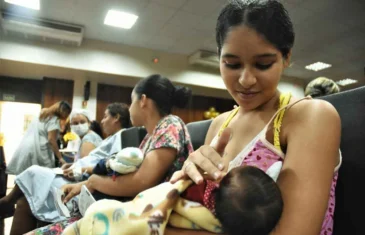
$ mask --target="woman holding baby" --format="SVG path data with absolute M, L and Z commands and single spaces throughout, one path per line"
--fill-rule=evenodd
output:
M 309 235 L 332 234 L 335 202 L 335 190 L 339 168 L 341 164 L 341 155 L 339 149 L 341 130 L 339 115 L 333 106 L 322 100 L 313 100 L 309 97 L 299 99 L 278 91 L 278 84 L 283 72 L 290 64 L 295 35 L 292 23 L 288 13 L 280 2 L 275 0 L 260 1 L 232 0 L 222 10 L 217 20 L 216 31 L 217 48 L 220 61 L 220 71 L 227 90 L 239 106 L 230 112 L 224 113 L 215 118 L 209 129 L 203 146 L 191 154 L 184 164 L 182 170 L 175 173 L 170 182 L 175 183 L 180 179 L 190 178 L 197 184 L 203 183 L 205 178 L 219 181 L 232 169 L 241 166 L 253 166 L 265 171 L 278 162 L 283 164 L 277 183 L 282 195 L 284 205 L 280 219 L 269 234 L 287 235 L 298 234 Z M 210 232 L 167 227 L 164 233 L 169 235 L 180 234 L 211 234 Z M 103 211 L 102 206 L 104 202 L 100 202 L 91 215 Z M 234 216 L 232 224 L 243 223 L 242 218 Z M 231 234 L 243 234 L 242 231 L 225 231 Z M 91 216 L 83 220 L 90 225 Z M 124 234 L 121 228 L 119 234 Z M 232 198 L 238 202 L 239 198 Z

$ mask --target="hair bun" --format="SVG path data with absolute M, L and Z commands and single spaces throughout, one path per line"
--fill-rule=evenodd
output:
M 181 108 L 185 107 L 190 99 L 192 93 L 191 89 L 183 86 L 175 86 L 175 91 L 173 97 L 173 104 L 178 107 Z

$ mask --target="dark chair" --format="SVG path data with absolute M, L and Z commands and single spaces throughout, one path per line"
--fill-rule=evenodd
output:
M 211 118 L 210 120 L 208 120 L 193 122 L 187 124 L 187 128 L 191 138 L 192 144 L 195 151 L 197 149 L 204 144 L 206 135 L 209 128 L 212 122 Z
M 140 144 L 147 133 L 145 128 L 141 127 L 132 127 L 122 131 L 121 136 L 122 148 L 131 147 L 139 147 Z
M 365 192 L 362 188 L 365 184 L 365 150 L 364 146 L 365 142 L 365 87 L 361 87 L 353 90 L 343 92 L 320 98 L 329 102 L 336 108 L 341 118 L 342 127 L 341 148 L 343 159 L 342 165 L 339 171 L 339 176 L 336 189 L 336 203 L 334 221 L 334 235 L 346 235 L 365 234 L 363 226 L 365 209 Z

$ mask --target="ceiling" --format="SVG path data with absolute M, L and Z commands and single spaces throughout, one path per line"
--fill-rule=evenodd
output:
M 22 15 L 27 15 L 81 25 L 85 27 L 85 34 L 86 38 L 143 47 L 175 53 L 189 55 L 199 49 L 216 51 L 214 31 L 216 18 L 221 8 L 228 1 L 224 0 L 91 0 L 41 0 L 41 11 L 35 11 L 15 7 L 0 0 L 2 9 L 15 12 Z M 292 66 L 285 71 L 285 75 L 309 80 L 319 76 L 326 76 L 335 80 L 346 78 L 351 78 L 359 80 L 361 84 L 365 83 L 364 69 L 365 65 L 365 0 L 282 0 L 290 14 L 295 27 L 296 37 L 292 60 Z M 133 28 L 128 30 L 105 26 L 103 22 L 106 14 L 109 9 L 123 10 L 138 15 L 139 19 Z M 320 61 L 332 64 L 331 68 L 316 72 L 305 70 L 305 65 Z

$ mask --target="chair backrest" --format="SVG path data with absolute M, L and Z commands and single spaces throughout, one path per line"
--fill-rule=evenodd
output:
M 334 235 L 351 234 L 365 234 L 363 226 L 365 209 L 365 192 L 362 188 L 365 184 L 365 95 L 365 86 L 357 89 L 351 90 L 320 98 L 329 102 L 336 108 L 341 118 L 342 127 L 341 148 L 343 159 L 342 165 L 339 171 L 339 176 L 336 189 L 336 203 L 334 221 Z
M 128 147 L 139 147 L 140 144 L 145 136 L 147 132 L 146 132 L 145 128 L 141 127 L 131 127 L 121 132 L 121 135 L 122 149 Z
M 187 128 L 189 132 L 194 150 L 198 149 L 198 148 L 204 144 L 206 135 L 209 128 L 211 124 L 212 120 L 206 120 L 202 121 L 192 122 L 187 124 Z

